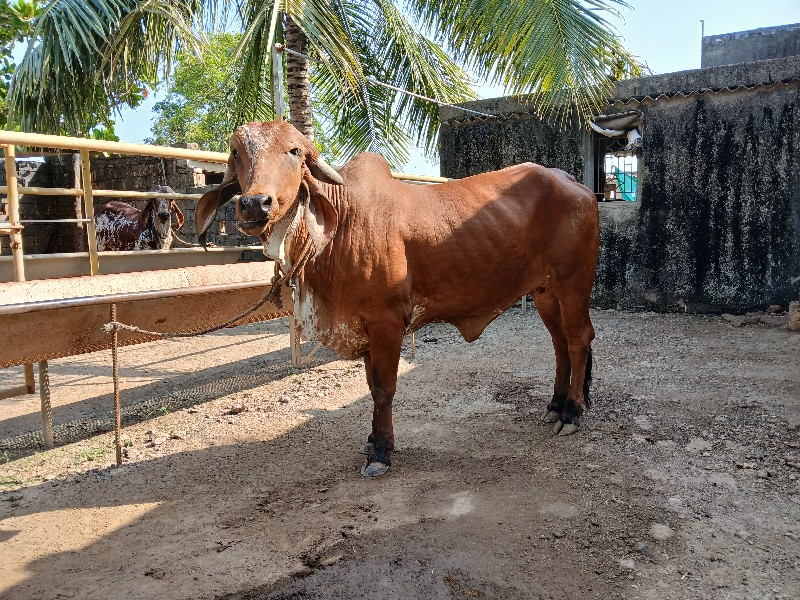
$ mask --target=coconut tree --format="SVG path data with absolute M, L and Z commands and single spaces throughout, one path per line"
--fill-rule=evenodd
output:
M 127 0 L 49 0 L 36 23 L 35 37 L 17 72 L 9 97 L 10 112 L 23 129 L 81 134 L 116 105 L 159 83 L 168 73 L 178 49 L 195 50 L 204 31 L 217 27 L 232 15 L 243 36 L 233 59 L 242 62 L 233 102 L 241 121 L 272 119 L 274 112 L 270 96 L 270 53 L 275 42 L 285 44 L 286 79 L 292 123 L 309 136 L 322 127 L 340 159 L 366 148 L 380 152 L 396 164 L 404 160 L 409 142 L 421 143 L 431 152 L 435 147 L 438 128 L 438 105 L 374 83 L 378 81 L 448 104 L 475 98 L 465 68 L 518 94 L 527 94 L 540 107 L 559 105 L 589 116 L 609 90 L 611 70 L 636 70 L 636 61 L 622 48 L 608 20 L 622 0 L 475 0 L 468 2 L 453 0 Z

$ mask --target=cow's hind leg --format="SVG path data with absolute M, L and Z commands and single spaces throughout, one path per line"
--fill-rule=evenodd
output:
M 567 404 L 570 382 L 570 362 L 569 345 L 562 325 L 561 308 L 558 298 L 542 289 L 532 291 L 533 299 L 538 312 L 550 334 L 555 351 L 556 363 L 556 371 L 553 396 L 542 419 L 546 422 L 553 423 L 561 421 L 561 415 Z
M 365 476 L 376 477 L 385 473 L 391 465 L 391 454 L 394 447 L 394 439 L 392 417 L 392 402 L 396 390 L 397 372 L 403 336 L 402 327 L 392 327 L 385 324 L 368 327 L 370 346 L 370 352 L 364 357 L 368 383 L 373 400 L 373 409 L 372 430 L 362 451 L 368 455 L 367 462 L 360 472 Z
M 592 362 L 591 343 L 594 338 L 594 329 L 591 322 L 588 306 L 589 300 L 587 293 L 585 299 L 574 296 L 567 300 L 561 300 L 561 316 L 568 347 L 571 375 L 567 401 L 561 414 L 561 422 L 563 426 L 559 434 L 566 435 L 576 432 L 580 425 L 580 418 L 589 403 L 589 388 L 591 381 Z

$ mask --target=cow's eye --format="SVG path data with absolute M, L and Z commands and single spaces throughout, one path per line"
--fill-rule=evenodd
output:
M 296 156 L 300 156 L 301 154 L 301 149 L 299 148 L 294 148 L 290 150 L 289 153 Z
M 234 160 L 238 162 L 239 158 L 238 150 L 234 148 L 233 150 L 232 148 L 231 154 Z

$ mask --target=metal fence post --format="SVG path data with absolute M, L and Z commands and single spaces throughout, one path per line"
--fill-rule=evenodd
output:
M 20 215 L 18 181 L 16 169 L 16 153 L 14 144 L 4 145 L 6 183 L 8 203 L 8 218 L 11 229 L 9 233 L 13 264 L 13 268 L 15 281 L 25 282 L 24 258 L 23 241 L 20 226 Z M 26 392 L 30 394 L 35 393 L 36 389 L 35 377 L 32 364 L 26 364 L 24 368 Z
M 273 44 L 271 52 L 272 78 L 272 90 L 275 116 L 275 120 L 283 120 L 285 116 L 285 104 L 283 92 L 283 52 L 279 51 L 278 44 Z
M 36 381 L 33 367 L 32 363 L 24 365 L 24 369 L 25 385 L 26 393 L 31 394 L 35 393 L 36 389 Z
M 38 365 L 39 369 L 40 396 L 41 410 L 43 421 L 43 440 L 45 449 L 51 449 L 54 447 L 53 424 L 50 389 L 48 361 L 39 361 Z
M 13 258 L 13 265 L 15 281 L 25 281 L 24 260 L 20 222 L 18 183 L 16 169 L 16 154 L 14 145 L 4 145 L 5 159 L 5 168 L 8 204 L 8 219 L 11 227 L 10 236 L 10 246 Z
M 95 275 L 99 274 L 99 261 L 97 249 L 96 234 L 91 177 L 90 157 L 88 150 L 81 150 L 81 162 L 84 208 L 84 212 L 88 220 L 86 230 L 88 247 L 90 262 L 90 271 L 91 275 Z
M 291 366 L 295 368 L 302 368 L 302 363 L 301 336 L 297 330 L 295 317 L 293 314 L 289 316 L 290 341 L 291 357 Z

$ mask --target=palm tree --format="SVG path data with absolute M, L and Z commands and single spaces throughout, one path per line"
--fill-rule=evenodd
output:
M 241 121 L 270 119 L 274 114 L 270 96 L 270 50 L 277 41 L 286 44 L 285 59 L 291 121 L 308 136 L 323 129 L 340 160 L 366 148 L 382 153 L 394 164 L 402 163 L 410 142 L 422 143 L 430 153 L 435 149 L 439 122 L 438 105 L 373 83 L 378 80 L 449 105 L 475 98 L 466 69 L 507 88 L 512 94 L 526 94 L 542 109 L 560 106 L 565 114 L 573 109 L 585 117 L 594 112 L 610 88 L 612 71 L 637 72 L 637 61 L 622 48 L 607 18 L 626 3 L 621 0 L 484 0 L 475 1 L 441 0 L 212 0 L 50 0 L 36 23 L 36 34 L 12 84 L 9 103 L 12 117 L 26 130 L 82 134 L 116 105 L 136 96 L 143 86 L 156 86 L 168 73 L 177 49 L 195 49 L 202 31 L 219 25 L 232 8 L 244 35 L 234 59 L 242 62 L 234 103 Z

